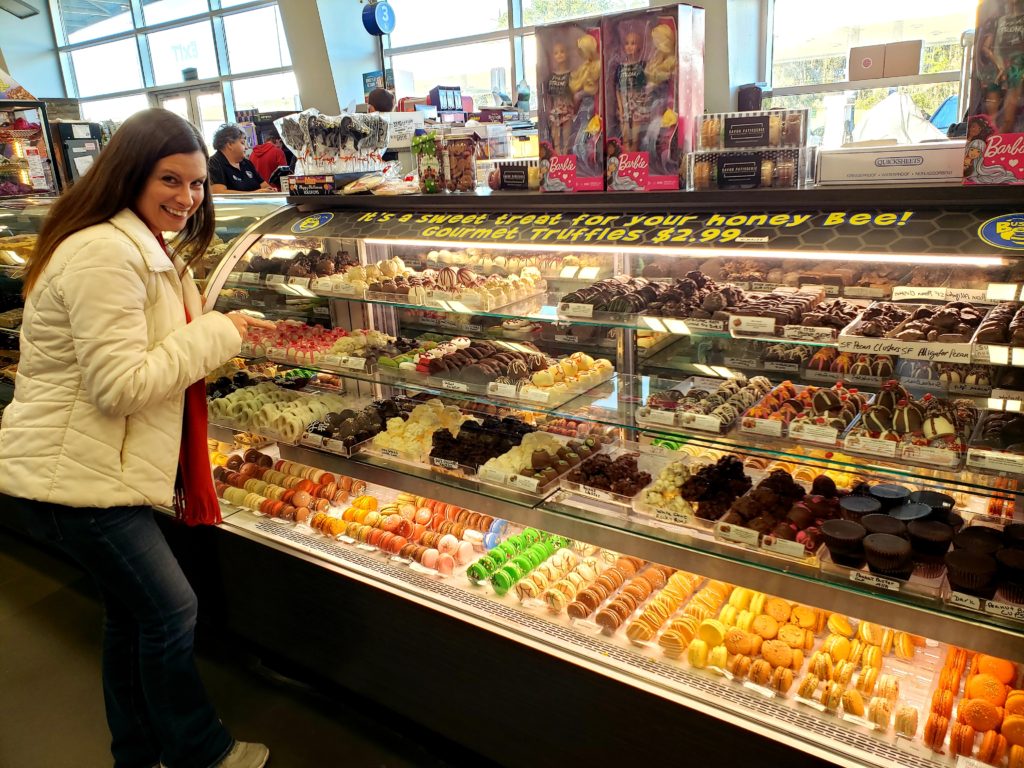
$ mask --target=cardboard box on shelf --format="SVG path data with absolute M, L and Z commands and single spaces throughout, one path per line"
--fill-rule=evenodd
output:
M 868 147 L 850 146 L 832 150 L 819 150 L 817 164 L 817 184 L 821 186 L 840 185 L 854 185 L 880 183 L 889 184 L 918 184 L 925 182 L 932 184 L 959 184 L 962 178 L 964 141 L 944 141 L 939 142 L 909 145 L 872 146 Z
M 897 77 L 917 75 L 920 71 L 923 40 L 911 40 L 885 44 L 883 71 L 883 77 Z
M 886 52 L 886 45 L 870 45 L 851 48 L 849 53 L 848 80 L 853 81 L 876 79 L 883 77 Z

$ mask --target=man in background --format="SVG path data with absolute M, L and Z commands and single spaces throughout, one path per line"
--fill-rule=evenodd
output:
M 261 177 L 269 182 L 277 168 L 288 164 L 283 149 L 283 142 L 276 130 L 272 128 L 264 134 L 264 142 L 253 149 L 249 159 L 255 167 Z
M 395 96 L 389 91 L 383 88 L 374 88 L 366 97 L 366 102 L 370 107 L 370 112 L 393 112 L 395 105 Z

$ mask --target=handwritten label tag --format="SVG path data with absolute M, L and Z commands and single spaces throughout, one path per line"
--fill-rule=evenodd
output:
M 814 701 L 800 697 L 796 697 L 796 701 L 800 704 L 816 710 L 820 712 L 824 712 L 828 709 L 824 705 Z
M 366 364 L 366 359 L 361 357 L 347 356 L 339 356 L 337 366 L 349 370 L 354 370 L 358 371 L 365 370 Z
M 518 391 L 517 386 L 513 384 L 497 383 L 492 382 L 488 386 L 488 394 L 493 396 L 513 399 L 517 397 Z
M 725 324 L 723 321 L 703 318 L 686 318 L 683 322 L 690 331 L 725 331 Z
M 837 336 L 837 332 L 834 328 L 820 327 L 810 327 L 799 325 L 788 325 L 784 328 L 783 337 L 788 339 L 821 342 L 829 342 L 834 340 Z
M 848 286 L 843 289 L 843 296 L 850 298 L 883 298 L 888 296 L 888 289 L 880 287 L 866 286 Z
M 654 517 L 659 521 L 676 525 L 689 526 L 693 524 L 693 513 L 677 511 L 672 511 L 660 508 L 656 508 Z
M 908 459 L 937 466 L 954 467 L 959 463 L 960 455 L 955 451 L 929 446 L 921 446 L 910 444 L 903 445 L 902 456 Z
M 950 604 L 959 607 L 976 611 L 983 611 L 983 599 L 978 597 L 954 591 L 950 595 Z
M 284 284 L 287 280 L 287 276 L 280 274 L 273 274 L 267 276 L 265 282 L 268 284 Z
M 689 412 L 684 412 L 678 415 L 678 423 L 689 428 L 718 433 L 724 428 L 732 423 L 724 424 L 718 417 L 707 414 L 701 414 Z
M 993 601 L 987 601 L 984 610 L 985 613 L 1017 621 L 1024 621 L 1024 606 L 1015 605 Z
M 594 309 L 593 305 L 577 303 L 564 302 L 559 305 L 559 312 L 564 315 L 568 316 L 577 317 L 589 318 L 593 317 Z
M 444 379 L 442 382 L 442 388 L 450 391 L 469 392 L 469 387 L 466 383 Z
M 356 543 L 356 539 L 350 537 L 346 535 L 338 535 L 337 540 L 347 544 L 351 545 Z
M 891 441 L 859 435 L 848 435 L 844 441 L 844 446 L 847 450 L 894 458 L 897 453 L 898 443 Z
M 1024 455 L 1011 454 L 976 448 L 969 448 L 967 458 L 967 465 L 986 469 L 1016 473 L 1024 473 Z
M 760 362 L 757 358 L 737 357 L 732 357 L 726 356 L 723 361 L 727 367 L 732 368 L 757 369 L 760 367 Z
M 792 373 L 798 373 L 800 369 L 800 364 L 796 362 L 768 361 L 766 360 L 763 364 L 764 370 Z
M 322 293 L 331 292 L 332 284 L 330 278 L 317 278 L 311 282 L 311 287 L 315 292 Z
M 983 762 L 980 760 L 962 755 L 957 755 L 956 768 L 989 768 L 988 764 Z
M 599 633 L 603 631 L 603 628 L 595 622 L 587 619 L 579 619 L 573 618 L 571 621 L 572 625 L 576 628 L 589 633 Z
M 755 684 L 749 681 L 744 681 L 743 686 L 749 690 L 753 691 L 767 698 L 772 699 L 777 697 L 776 692 L 770 689 Z
M 649 409 L 641 416 L 642 420 L 654 424 L 669 426 L 674 426 L 676 423 L 676 412 L 657 409 Z
M 900 582 L 892 579 L 885 578 L 869 572 L 859 571 L 854 571 L 850 573 L 850 580 L 855 583 L 867 585 L 886 590 L 896 592 L 900 591 Z
M 244 273 L 240 272 L 231 272 L 228 277 L 228 281 L 237 283 L 242 281 L 242 278 Z
M 721 539 L 735 543 L 756 547 L 759 545 L 760 535 L 758 532 L 748 528 L 729 524 L 717 523 L 715 529 L 715 534 Z
M 812 291 L 823 290 L 824 294 L 829 297 L 836 297 L 840 295 L 841 286 L 834 284 L 824 284 L 808 283 L 806 284 L 801 284 L 799 287 L 801 291 Z
M 988 290 L 945 287 L 895 286 L 892 292 L 892 301 L 926 300 L 948 302 L 956 301 L 965 302 L 988 302 Z
M 398 556 L 393 556 L 389 558 L 390 562 L 403 565 L 409 565 L 412 561 L 411 559 Z
M 557 334 L 553 337 L 556 342 L 565 344 L 576 345 L 580 343 L 579 338 L 574 335 Z
M 349 450 L 342 441 L 333 439 L 325 439 L 323 442 L 323 447 L 324 449 L 333 453 L 344 455 L 348 455 Z
M 741 431 L 753 434 L 765 435 L 775 437 L 781 437 L 783 424 L 779 421 L 755 418 L 743 417 L 740 422 L 741 426 Z
M 527 401 L 544 404 L 548 402 L 550 398 L 550 394 L 548 391 L 540 389 L 526 389 L 521 392 L 521 396 Z
M 730 331 L 735 334 L 747 334 L 774 335 L 776 323 L 775 318 L 769 317 L 755 317 L 749 316 L 737 315 L 730 318 L 729 323 Z
M 760 545 L 762 549 L 777 554 L 799 559 L 804 559 L 807 555 L 804 545 L 798 542 L 777 538 L 773 536 L 765 536 Z
M 394 458 L 399 458 L 400 454 L 397 450 L 389 448 L 381 448 L 380 453 L 384 456 Z
M 247 272 L 242 274 L 240 282 L 250 284 L 255 284 L 260 282 L 260 274 L 253 272 Z
M 619 499 L 609 492 L 590 486 L 579 484 L 577 487 L 579 493 L 588 497 L 599 500 L 615 503 L 620 503 Z
M 287 279 L 288 285 L 309 288 L 310 279 L 307 277 L 291 277 Z
M 431 457 L 430 461 L 433 466 L 435 466 L 450 470 L 457 470 L 460 468 L 458 462 L 452 460 L 435 457 Z
M 785 285 L 781 283 L 771 282 L 756 282 L 750 282 L 748 290 L 759 292 L 765 292 L 769 293 L 779 288 L 785 287 Z

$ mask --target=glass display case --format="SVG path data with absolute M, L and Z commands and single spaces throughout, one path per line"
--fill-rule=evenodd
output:
M 55 170 L 48 122 L 43 102 L 0 99 L 0 198 L 18 196 L 56 194 L 60 189 Z
M 18 340 L 22 311 L 21 282 L 18 274 L 34 247 L 38 231 L 55 198 L 27 196 L 15 198 L 0 198 L 0 411 L 11 400 L 18 358 Z M 258 222 L 282 208 L 285 198 L 269 195 L 227 195 L 213 197 L 216 220 L 216 237 L 206 256 L 195 268 L 197 280 L 203 286 L 209 269 L 223 258 L 228 248 Z
M 594 669 L 726 718 L 786 744 L 850 765 L 945 765 L 958 753 L 1001 765 L 1024 756 L 1024 717 L 1019 704 L 966 705 L 990 685 L 1020 688 L 1024 646 L 1024 513 L 1018 503 L 1024 468 L 1023 374 L 1024 272 L 1017 258 L 1022 195 L 1004 188 L 997 195 L 975 190 L 900 190 L 829 197 L 818 192 L 702 197 L 499 198 L 305 200 L 255 227 L 209 276 L 208 306 L 257 311 L 277 323 L 274 331 L 253 331 L 239 357 L 208 380 L 212 460 L 228 528 L 406 591 L 418 600 Z M 955 719 L 952 704 L 993 715 Z

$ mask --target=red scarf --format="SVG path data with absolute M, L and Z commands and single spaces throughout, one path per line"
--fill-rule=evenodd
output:
M 222 520 L 219 502 L 214 488 L 207 444 L 208 428 L 208 418 L 205 381 L 201 379 L 188 387 L 184 394 L 182 433 L 178 468 L 174 491 L 174 507 L 177 518 L 190 526 L 219 524 Z M 163 237 L 158 236 L 158 240 L 170 259 Z M 185 306 L 186 323 L 193 321 Z

